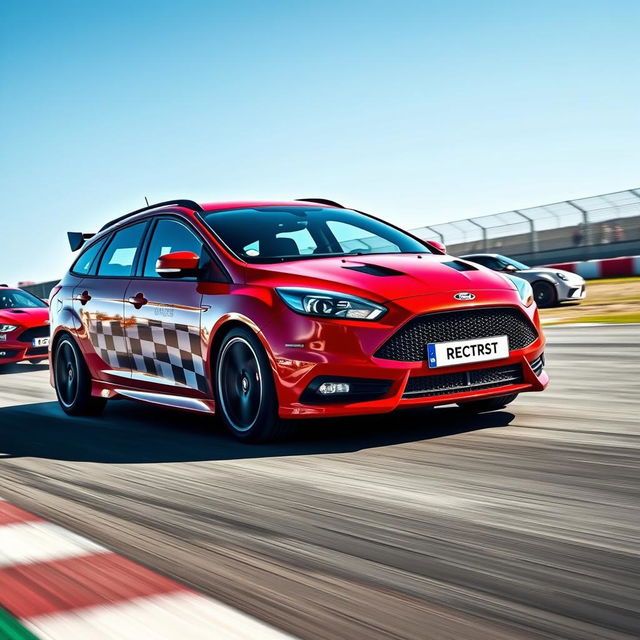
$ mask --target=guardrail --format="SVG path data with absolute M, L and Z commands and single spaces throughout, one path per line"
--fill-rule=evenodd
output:
M 451 254 L 460 255 L 467 253 L 502 253 L 526 261 L 535 262 L 612 257 L 637 253 L 636 247 L 640 245 L 640 188 L 550 204 L 422 227 L 412 231 L 420 237 L 444 242 Z M 571 252 L 570 256 L 565 258 L 566 252 Z

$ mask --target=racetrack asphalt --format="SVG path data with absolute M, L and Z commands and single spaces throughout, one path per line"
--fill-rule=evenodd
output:
M 547 368 L 552 380 L 547 392 L 524 395 L 504 410 L 471 418 L 455 408 L 400 412 L 376 418 L 305 422 L 296 440 L 264 447 L 235 443 L 210 418 L 188 415 L 124 401 L 112 402 L 101 419 L 70 419 L 60 412 L 48 383 L 48 367 L 20 364 L 0 369 L 0 495 L 14 503 L 286 631 L 307 639 L 490 639 L 515 638 L 620 639 L 640 636 L 640 325 L 548 328 Z

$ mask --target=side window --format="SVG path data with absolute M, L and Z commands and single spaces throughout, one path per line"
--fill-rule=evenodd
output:
M 175 220 L 167 219 L 160 219 L 155 227 L 146 258 L 143 273 L 144 277 L 159 277 L 155 269 L 158 258 L 166 254 L 181 251 L 189 251 L 194 253 L 202 258 L 203 254 L 203 244 L 201 240 L 183 224 Z
M 471 260 L 486 267 L 493 270 L 502 270 L 503 266 L 500 261 L 495 258 L 488 256 L 480 256 Z
M 91 275 L 95 274 L 97 263 L 97 258 L 106 242 L 106 238 L 105 238 L 89 246 L 79 257 L 74 264 L 71 270 L 73 272 L 80 275 Z
M 362 228 L 340 221 L 330 220 L 326 223 L 342 250 L 346 253 L 353 251 L 357 251 L 365 253 L 369 252 L 384 253 L 395 253 L 400 252 L 399 246 L 379 236 L 374 235 Z
M 102 257 L 98 271 L 98 276 L 109 277 L 126 277 L 132 275 L 136 257 L 140 249 L 144 232 L 147 225 L 147 221 L 124 228 L 114 234 Z

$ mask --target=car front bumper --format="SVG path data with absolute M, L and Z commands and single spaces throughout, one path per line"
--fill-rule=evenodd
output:
M 14 363 L 26 360 L 39 360 L 48 358 L 48 345 L 34 346 L 34 339 L 36 337 L 41 339 L 49 333 L 49 325 L 47 325 L 26 328 L 20 328 L 10 333 L 0 334 L 0 365 Z
M 281 418 L 331 417 L 385 413 L 401 407 L 435 406 L 523 392 L 544 390 L 548 383 L 548 377 L 541 364 L 545 341 L 541 331 L 536 307 L 523 308 L 517 299 L 502 292 L 480 295 L 477 304 L 453 307 L 449 302 L 451 295 L 415 297 L 400 301 L 396 308 L 390 310 L 386 323 L 328 322 L 293 314 L 288 322 L 279 326 L 294 332 L 294 338 L 286 341 L 289 347 L 273 355 L 273 361 Z M 425 359 L 418 361 L 402 361 L 373 356 L 383 344 L 413 318 L 439 312 L 464 311 L 471 309 L 492 309 L 497 307 L 517 309 L 525 315 L 538 337 L 522 348 L 510 350 L 508 358 L 432 369 L 427 366 L 425 345 Z M 387 389 L 376 397 L 363 399 L 356 394 L 328 398 L 310 394 L 309 389 L 317 388 L 319 381 L 350 381 L 363 385 L 368 381 L 378 382 L 377 387 Z M 272 334 L 266 336 L 267 343 L 273 345 L 279 338 Z M 404 322 L 395 322 L 403 316 Z
M 48 358 L 48 347 L 34 347 L 23 343 L 9 342 L 0 342 L 0 365 L 15 363 L 25 360 L 40 360 Z
M 586 297 L 586 282 L 582 279 L 576 279 L 567 282 L 563 281 L 557 284 L 556 288 L 559 302 L 574 301 L 580 301 Z

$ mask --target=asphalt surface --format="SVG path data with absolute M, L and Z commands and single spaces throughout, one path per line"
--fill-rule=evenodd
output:
M 640 636 L 640 325 L 548 328 L 547 360 L 552 382 L 546 393 L 523 395 L 506 410 L 471 418 L 454 408 L 396 413 L 386 417 L 307 423 L 297 441 L 270 446 L 246 446 L 233 441 L 209 420 L 122 401 L 111 404 L 101 419 L 69 419 L 57 408 L 45 366 L 15 365 L 0 373 L 0 495 L 26 508 L 289 632 L 311 639 L 549 638 L 592 639 L 630 638 Z

